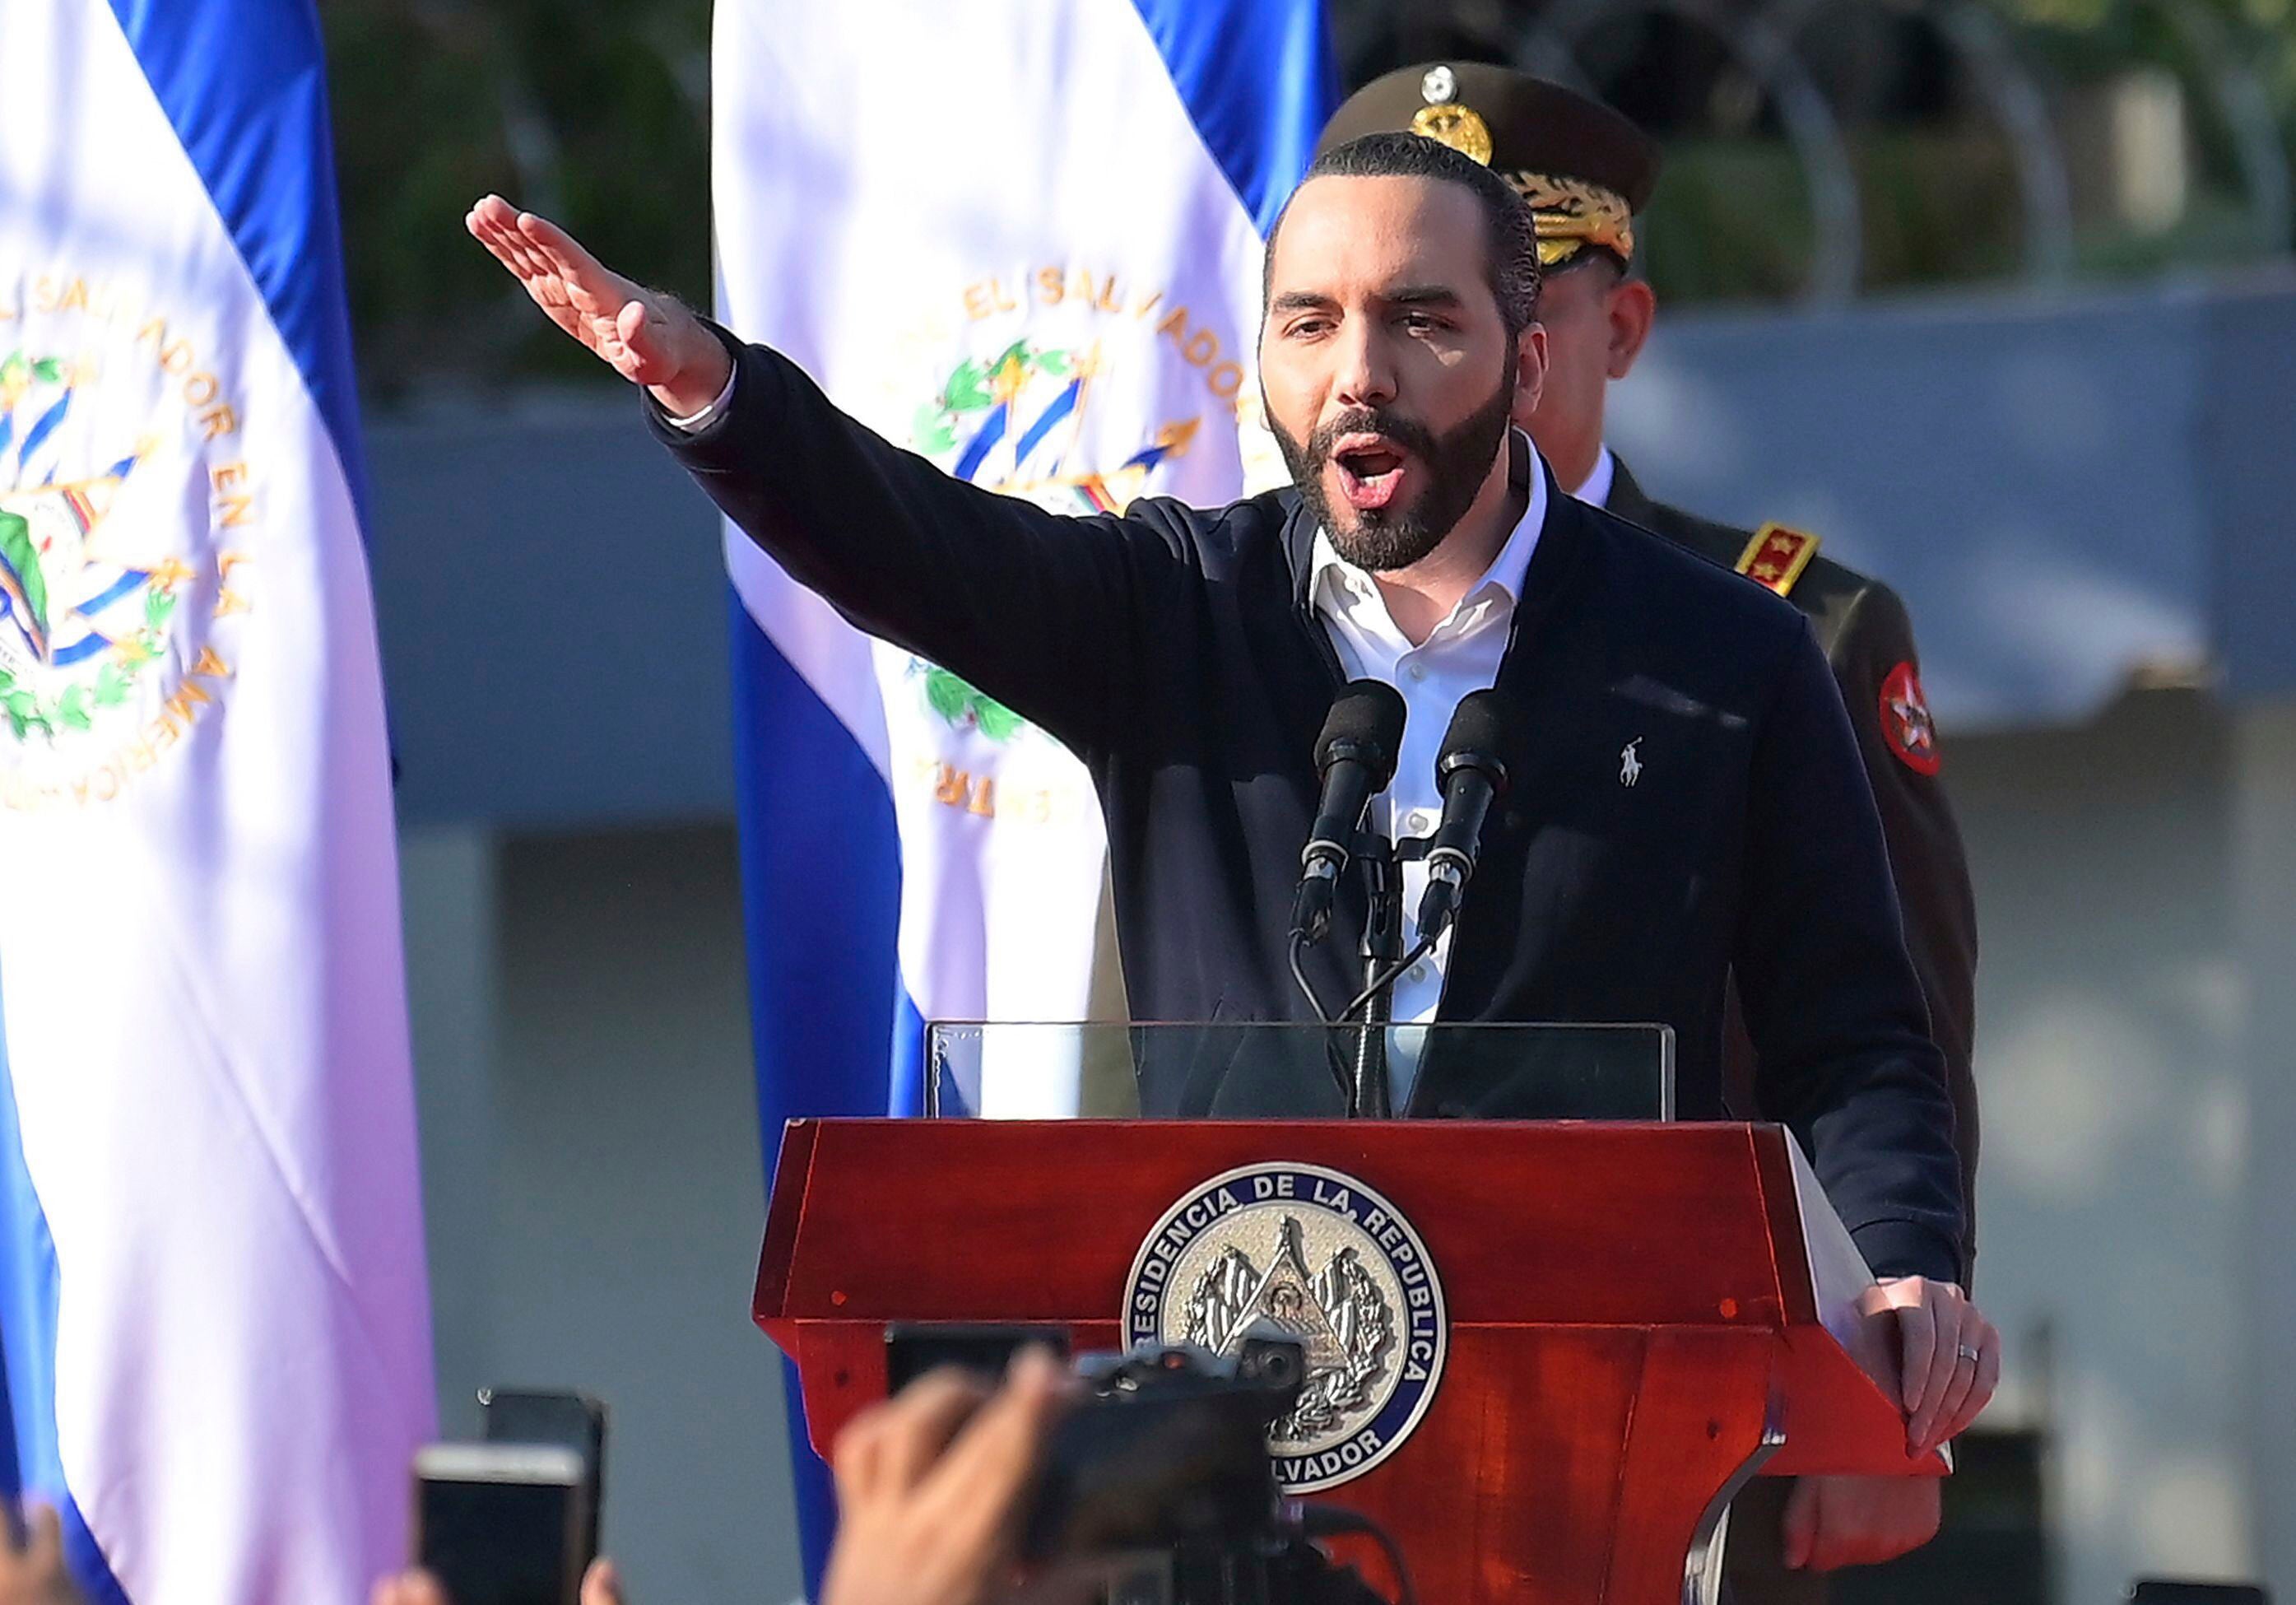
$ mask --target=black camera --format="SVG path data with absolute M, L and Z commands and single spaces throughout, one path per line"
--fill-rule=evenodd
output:
M 1058 1567 L 1086 1562 L 1102 1571 L 1101 1597 L 1111 1605 L 1387 1605 L 1352 1569 L 1333 1566 L 1309 1540 L 1343 1531 L 1365 1533 L 1386 1549 L 1409 1605 L 1408 1571 L 1385 1535 L 1361 1519 L 1327 1507 L 1300 1510 L 1284 1501 L 1267 1444 L 1269 1427 L 1294 1407 L 1306 1378 L 1304 1349 L 1294 1341 L 1246 1338 L 1230 1358 L 1185 1346 L 1083 1356 L 1076 1364 L 1086 1395 L 1056 1428 L 1024 1531 L 1023 1552 L 1032 1561 Z M 1065 1348 L 1061 1334 L 1041 1329 L 917 1325 L 889 1329 L 889 1381 L 894 1391 L 934 1365 L 955 1364 L 995 1376 L 1018 1347 L 1031 1342 Z
M 1267 1444 L 1267 1428 L 1295 1404 L 1303 1381 L 1304 1353 L 1296 1342 L 1247 1338 L 1234 1359 L 1218 1359 L 1197 1349 L 1173 1347 L 1087 1357 L 1078 1365 L 1087 1395 L 1062 1421 L 1051 1444 L 1023 1547 L 1030 1559 L 1042 1560 L 1201 1545 L 1251 1544 L 1277 1532 L 1283 1508 Z

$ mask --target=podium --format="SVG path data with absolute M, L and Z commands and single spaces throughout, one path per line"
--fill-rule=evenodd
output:
M 1370 1515 L 1398 1540 L 1423 1599 L 1482 1605 L 1669 1605 L 1715 1597 L 1724 1511 L 1751 1476 L 1820 1473 L 1938 1475 L 1944 1461 L 1906 1455 L 1903 1417 L 1871 1376 L 1891 1374 L 1894 1328 L 1859 1308 L 1871 1279 L 1792 1139 L 1779 1127 L 1653 1120 L 799 1120 L 787 1127 L 769 1206 L 753 1315 L 799 1368 L 810 1438 L 825 1453 L 849 1417 L 886 1393 L 889 1323 L 1037 1325 L 1079 1353 L 1185 1338 L 1214 1349 L 1269 1322 L 1306 1346 L 1310 1387 L 1270 1442 L 1287 1489 Z

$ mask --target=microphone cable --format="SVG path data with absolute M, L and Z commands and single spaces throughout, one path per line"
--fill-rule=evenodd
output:
M 1303 933 L 1293 931 L 1288 943 L 1288 957 L 1291 974 L 1300 992 L 1308 1002 L 1318 1021 L 1326 1025 L 1336 1024 L 1334 1017 L 1327 1012 L 1304 972 L 1302 962 L 1308 942 Z
M 1328 1028 L 1340 1023 L 1325 1010 L 1321 1000 L 1305 974 L 1302 960 L 1308 943 L 1302 932 L 1294 931 L 1289 942 L 1289 964 L 1292 978 L 1319 1022 Z M 1326 1039 L 1325 1059 L 1336 1086 L 1343 1099 L 1351 1096 L 1353 1089 L 1351 1075 L 1334 1040 Z
M 1390 987 L 1413 965 L 1431 954 L 1436 943 L 1436 938 L 1422 938 L 1420 942 L 1378 975 L 1343 1008 L 1337 1019 L 1326 1023 L 1338 1024 L 1349 1020 L 1365 1006 L 1378 992 Z

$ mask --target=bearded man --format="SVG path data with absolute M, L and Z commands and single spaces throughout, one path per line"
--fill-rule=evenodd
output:
M 1732 976 L 1759 1058 L 1764 1107 L 1792 1130 L 1900 1319 L 1910 1450 L 1924 1451 L 1968 1424 L 1998 1379 L 1998 1338 L 1961 1293 L 1962 1198 L 1944 1072 L 1905 946 L 1876 808 L 1825 659 L 1792 605 L 1562 490 L 1513 419 L 1535 407 L 1547 366 L 1535 235 L 1521 199 L 1491 170 L 1431 140 L 1389 133 L 1347 143 L 1317 158 L 1270 235 L 1259 352 L 1263 397 L 1294 485 L 1212 511 L 1147 498 L 1120 514 L 1067 519 L 953 480 L 838 412 L 794 364 L 604 268 L 560 228 L 488 196 L 467 223 L 558 324 L 644 391 L 648 425 L 740 529 L 860 628 L 945 666 L 1066 743 L 1093 772 L 1107 819 L 1119 944 L 1132 1010 L 1145 1020 L 1306 1020 L 1290 967 L 1290 907 L 1317 803 L 1316 733 L 1346 679 L 1370 676 L 1397 687 L 1411 712 L 1398 785 L 1421 785 L 1409 734 L 1439 732 L 1465 690 L 1495 685 L 1515 712 L 1497 753 L 1513 783 L 1486 824 L 1472 897 L 1393 1006 L 1398 1021 L 1660 1022 L 1676 1032 L 1677 1112 L 1724 1117 L 1722 1041 Z M 1505 1091 L 1431 1055 L 1398 1103 L 1410 1115 L 1505 1115 Z M 1365 902 L 1349 887 L 1304 974 L 1325 999 L 1350 998 Z
M 1547 380 L 1532 409 L 1517 416 L 1566 490 L 1738 572 L 1788 599 L 1808 618 L 1841 692 L 1881 814 L 1907 940 L 1952 1093 L 1964 1213 L 1964 1262 L 1973 1261 L 1980 1106 L 1972 1066 L 1977 940 L 1974 901 L 1963 844 L 1939 772 L 1942 753 L 1921 691 L 1917 653 L 1906 609 L 1890 587 L 1817 554 L 1818 537 L 1771 523 L 1758 531 L 1729 527 L 1652 498 L 1603 439 L 1610 388 L 1630 374 L 1652 331 L 1658 299 L 1636 266 L 1639 218 L 1660 180 L 1660 145 L 1616 110 L 1566 87 L 1501 65 L 1436 61 L 1394 70 L 1357 89 L 1333 114 L 1321 138 L 1330 147 L 1377 130 L 1413 131 L 1448 144 L 1505 177 L 1531 208 L 1542 266 L 1541 322 L 1548 335 Z M 1940 1524 L 1940 1487 L 1930 1478 L 1815 1478 L 1751 1486 L 1734 1507 L 1726 1568 L 1739 1605 L 1813 1605 L 1827 1597 L 1824 1570 L 1890 1560 L 1928 1541 Z M 1765 1119 L 1751 1042 L 1734 1024 L 1726 1041 L 1726 1097 L 1735 1113 Z

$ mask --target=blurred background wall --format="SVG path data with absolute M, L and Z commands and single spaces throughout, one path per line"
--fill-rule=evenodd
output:
M 2008 1382 L 1953 1488 L 1948 1536 L 1914 1563 L 1858 1578 L 1847 1601 L 2108 1601 L 2137 1573 L 2265 1576 L 2296 1595 L 2296 1218 L 2280 1157 L 2296 1140 L 2296 277 L 2289 264 L 2296 28 L 2286 0 L 2051 0 L 1732 4 L 1720 0 L 1333 0 L 1347 81 L 1447 54 L 1517 62 L 1591 86 L 1662 136 L 1669 162 L 1644 231 L 1660 332 L 1616 400 L 1614 439 L 1654 494 L 1720 518 L 1794 522 L 1909 597 L 1977 883 L 1983 946 L 1978 1065 L 1986 1110 L 1979 1291 L 2008 1338 Z M 583 1386 L 615 1408 L 606 1538 L 651 1601 L 795 1596 L 776 1360 L 745 1317 L 762 1203 L 734 884 L 722 568 L 709 509 L 638 432 L 631 406 L 515 297 L 458 229 L 468 200 L 491 187 L 562 217 L 627 271 L 707 300 L 707 0 L 332 0 L 328 17 L 374 490 L 373 547 L 397 746 L 445 1424 L 461 1430 L 482 1382 Z

